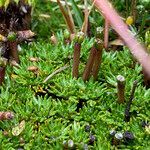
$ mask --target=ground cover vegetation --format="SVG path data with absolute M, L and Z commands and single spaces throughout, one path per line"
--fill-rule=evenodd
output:
M 35 1 L 29 0 L 4 1 L 0 0 L 0 50 L 1 54 L 0 61 L 0 149 L 4 150 L 7 149 L 55 149 L 81 149 L 86 150 L 95 149 L 99 150 L 120 149 L 131 150 L 129 149 L 148 150 L 150 146 L 149 142 L 150 138 L 150 121 L 149 117 L 150 111 L 150 81 L 149 72 L 144 62 L 129 42 L 131 41 L 136 42 L 132 38 L 128 41 L 116 28 L 115 24 L 107 14 L 103 12 L 99 13 L 98 9 L 102 7 L 92 1 L 68 0 L 70 1 L 50 0 Z M 149 23 L 150 19 L 149 8 L 149 1 L 144 0 L 133 0 L 111 1 L 113 6 L 121 16 L 126 26 L 134 37 L 145 47 L 146 53 L 150 53 L 150 38 Z M 139 46 L 139 53 L 142 48 L 138 44 L 134 47 Z

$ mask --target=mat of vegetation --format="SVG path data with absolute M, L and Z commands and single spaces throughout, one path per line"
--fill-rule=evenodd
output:
M 46 39 L 48 33 L 49 27 L 54 27 L 53 25 L 45 24 L 38 17 L 39 21 L 33 20 L 33 31 L 34 29 L 38 32 L 38 39 L 31 43 L 22 45 L 20 53 L 20 64 L 18 68 L 11 66 L 7 67 L 5 82 L 0 88 L 0 111 L 13 111 L 15 116 L 14 119 L 7 121 L 0 121 L 0 149 L 4 150 L 23 149 L 46 149 L 53 149 L 57 150 L 64 149 L 82 149 L 86 150 L 91 149 L 95 150 L 120 149 L 126 149 L 148 150 L 150 147 L 150 127 L 149 123 L 150 105 L 150 90 L 143 86 L 143 76 L 141 73 L 142 69 L 140 65 L 135 62 L 127 47 L 124 46 L 122 51 L 103 51 L 102 61 L 97 82 L 92 78 L 88 81 L 84 82 L 82 79 L 82 75 L 89 53 L 89 49 L 93 46 L 94 38 L 85 38 L 82 44 L 79 74 L 80 78 L 76 79 L 72 77 L 72 60 L 74 41 L 67 45 L 64 42 L 63 31 L 57 32 L 58 43 L 57 45 L 51 44 L 50 39 Z M 129 101 L 134 80 L 138 80 L 138 84 L 136 88 L 130 112 L 132 114 L 129 122 L 124 121 L 126 104 L 120 104 L 117 102 L 118 98 L 117 93 L 117 83 L 116 79 L 117 75 L 121 75 L 125 77 L 126 82 L 125 87 L 125 98 L 127 103 Z M 54 75 L 48 80 L 44 82 L 46 78 L 60 68 L 65 66 L 68 66 L 64 70 Z M 123 135 L 123 138 L 119 141 L 112 136 L 116 133 Z M 46 8 L 46 6 L 40 9 L 40 13 L 51 10 L 51 8 Z M 37 8 L 34 18 L 37 18 L 39 11 Z

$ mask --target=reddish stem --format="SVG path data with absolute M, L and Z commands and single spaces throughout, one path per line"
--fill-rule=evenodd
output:
M 73 77 L 78 78 L 79 70 L 80 57 L 81 43 L 80 45 L 77 41 L 74 46 L 74 50 L 73 59 Z
M 104 31 L 104 48 L 107 49 L 108 48 L 109 36 L 109 26 L 110 26 L 109 22 L 107 18 L 105 18 L 105 22 Z
M 5 74 L 5 67 L 0 67 L 0 84 L 1 86 L 4 80 Z
M 9 42 L 9 46 L 11 55 L 14 60 L 18 63 L 19 63 L 19 59 L 18 50 L 18 46 L 16 41 L 12 42 Z
M 93 67 L 92 74 L 94 78 L 94 80 L 97 80 L 99 69 L 101 64 L 102 58 L 102 48 L 98 49 L 96 51 L 95 59 Z
M 91 71 L 92 71 L 93 63 L 94 65 L 94 60 L 96 53 L 97 50 L 96 49 L 94 45 L 91 49 L 89 57 L 86 65 L 85 68 L 83 75 L 83 77 L 82 77 L 84 81 L 87 81 L 89 79 Z

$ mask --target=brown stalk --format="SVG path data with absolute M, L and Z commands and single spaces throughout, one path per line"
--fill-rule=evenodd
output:
M 87 35 L 88 25 L 88 20 L 90 12 L 88 11 L 87 0 L 84 0 L 84 7 L 85 5 L 84 14 L 84 20 L 81 31 L 86 35 Z
M 73 62 L 73 72 L 72 70 L 73 77 L 78 78 L 79 70 L 80 57 L 81 43 L 83 42 L 84 38 L 84 33 L 82 32 L 78 32 L 74 39 L 75 42 L 74 47 Z
M 70 31 L 71 34 L 75 33 L 75 27 L 74 22 L 72 18 L 72 15 L 71 15 L 69 7 L 67 3 L 66 2 L 67 11 L 66 11 L 60 1 L 61 0 L 57 0 L 57 2 L 62 13 L 66 23 L 69 31 Z
M 88 7 L 87 0 L 84 0 L 84 7 L 85 5 L 84 12 L 84 20 L 81 31 L 86 35 L 90 37 L 91 34 L 90 31 L 91 33 L 90 28 L 89 15 L 90 15 L 91 11 L 92 10 L 94 6 L 94 2 L 93 1 L 92 5 L 90 9 Z
M 118 93 L 117 91 L 118 99 L 118 103 L 120 103 L 120 104 L 125 102 L 125 78 L 123 76 L 119 75 L 117 77 L 117 89 Z
M 74 44 L 74 48 L 73 61 L 73 77 L 78 78 L 79 70 L 80 56 L 81 44 L 77 42 Z
M 102 59 L 102 55 L 103 45 L 102 41 L 98 39 L 96 43 L 96 51 L 94 63 L 92 70 L 92 74 L 94 78 L 94 80 L 97 80 L 98 74 Z
M 10 54 L 11 55 L 13 60 L 15 60 L 18 64 L 20 61 L 19 60 L 18 47 L 17 41 L 11 41 L 13 42 L 9 42 Z
M 104 31 L 104 48 L 107 49 L 108 48 L 109 36 L 109 29 L 110 25 L 109 21 L 105 16 L 105 20 Z
M 90 51 L 90 54 L 86 65 L 83 73 L 82 79 L 85 81 L 87 81 L 89 79 L 92 69 L 94 62 L 95 57 L 97 50 L 95 47 L 96 46 L 93 46 Z
M 0 67 L 0 87 L 4 81 L 5 73 L 5 67 Z

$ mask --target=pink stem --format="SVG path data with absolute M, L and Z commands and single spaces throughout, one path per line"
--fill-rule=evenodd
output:
M 107 49 L 108 48 L 109 36 L 109 22 L 107 18 L 105 18 L 105 22 L 104 33 L 104 48 Z
M 122 20 L 118 14 L 115 10 L 110 4 L 108 1 L 109 0 L 95 0 L 95 6 L 103 13 L 104 17 L 106 17 L 109 21 L 111 25 L 114 29 L 124 41 L 128 47 L 129 47 L 131 52 L 133 55 L 139 62 L 143 67 L 143 68 L 150 78 L 150 56 L 146 53 L 146 49 L 139 43 L 129 30 L 127 26 Z

